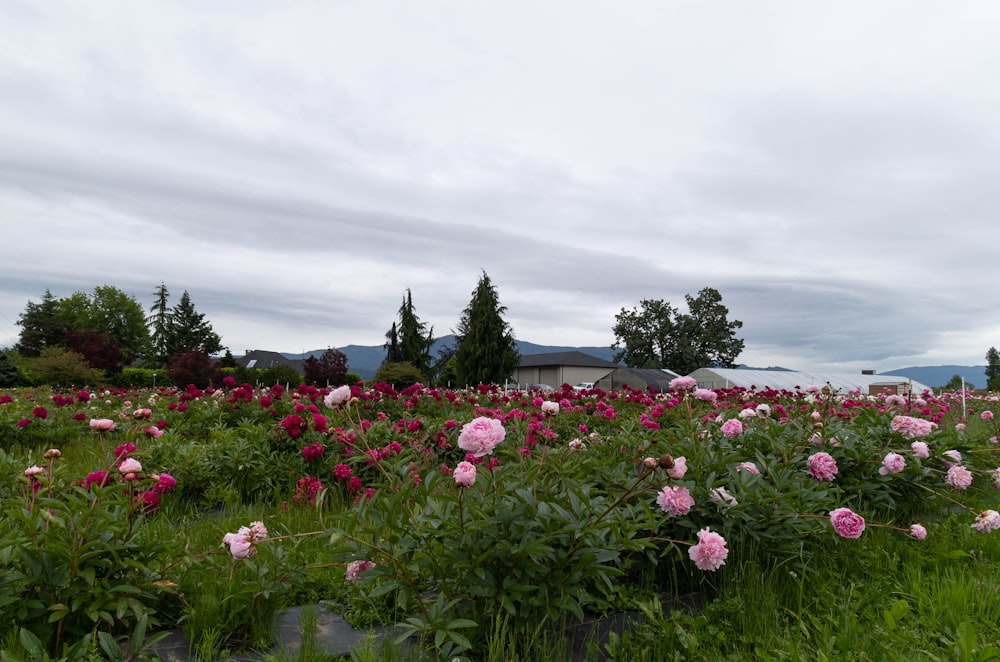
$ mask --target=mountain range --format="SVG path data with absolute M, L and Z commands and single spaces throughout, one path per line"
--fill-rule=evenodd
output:
M 945 385 L 956 375 L 964 378 L 968 388 L 985 388 L 986 381 L 985 372 L 986 366 L 940 365 L 942 366 L 915 366 L 886 371 L 879 374 L 907 377 L 932 387 L 939 387 Z M 346 355 L 348 360 L 348 369 L 366 380 L 372 379 L 385 357 L 385 349 L 383 345 L 371 346 L 350 345 L 336 348 Z M 615 350 L 609 347 L 593 346 L 580 347 L 541 345 L 525 341 L 515 340 L 518 350 L 523 355 L 572 351 L 577 351 L 609 361 L 614 361 Z M 447 335 L 435 340 L 432 346 L 432 356 L 437 357 L 441 351 L 454 346 L 456 339 L 454 335 Z M 304 359 L 310 356 L 320 356 L 326 349 L 319 349 L 299 354 L 285 354 L 289 359 Z M 768 370 L 789 370 L 781 367 L 769 367 Z

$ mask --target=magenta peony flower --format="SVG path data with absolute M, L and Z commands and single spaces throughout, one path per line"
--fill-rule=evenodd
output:
M 737 419 L 729 419 L 722 424 L 721 431 L 724 436 L 729 438 L 737 436 L 743 432 L 743 424 Z
M 657 498 L 657 503 L 664 512 L 673 517 L 686 515 L 695 503 L 687 488 L 676 486 L 665 486 L 660 492 Z
M 993 412 L 989 410 L 985 410 L 980 415 L 982 420 L 991 421 L 994 417 Z
M 835 460 L 832 456 L 825 452 L 819 452 L 810 456 L 807 460 L 808 472 L 813 479 L 822 482 L 828 482 L 833 481 L 835 476 L 839 470 Z
M 836 533 L 844 538 L 853 539 L 859 538 L 862 534 L 865 528 L 865 520 L 859 515 L 847 508 L 838 508 L 830 513 L 830 519 Z
M 724 564 L 728 554 L 725 538 L 707 528 L 698 531 L 698 543 L 689 549 L 689 555 L 699 569 L 705 571 L 716 571 Z
M 495 446 L 505 439 L 505 430 L 502 423 L 496 419 L 485 417 L 478 417 L 463 426 L 458 439 L 458 446 L 478 458 L 492 453 Z
M 156 483 L 153 488 L 156 493 L 165 494 L 171 492 L 176 488 L 177 482 L 175 478 L 170 475 L 165 473 L 162 473 L 155 477 Z
M 972 483 L 973 477 L 970 471 L 963 466 L 959 465 L 955 465 L 950 468 L 947 473 L 945 479 L 948 485 L 959 490 L 966 490 Z
M 927 532 L 926 528 L 919 524 L 914 524 L 909 527 L 909 532 L 911 536 L 918 540 L 923 540 L 927 537 Z
M 352 475 L 352 470 L 350 466 L 346 464 L 341 463 L 336 465 L 334 469 L 334 474 L 337 479 L 342 481 L 349 479 Z
M 469 488 L 475 483 L 477 476 L 477 470 L 474 464 L 467 461 L 462 461 L 457 465 L 452 474 L 455 481 L 459 486 Z
M 994 510 L 985 510 L 980 513 L 971 527 L 982 533 L 986 533 L 995 529 L 1000 528 L 1000 513 Z
M 905 460 L 902 455 L 890 451 L 882 460 L 882 465 L 879 470 L 880 475 L 884 475 L 900 473 L 905 467 Z

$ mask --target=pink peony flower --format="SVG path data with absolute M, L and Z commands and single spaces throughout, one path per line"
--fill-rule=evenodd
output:
M 819 452 L 808 457 L 807 462 L 808 472 L 813 479 L 822 482 L 828 482 L 833 481 L 839 470 L 835 460 L 832 456 L 825 452 Z
M 948 485 L 959 490 L 965 490 L 972 484 L 973 478 L 972 473 L 962 465 L 955 465 L 950 468 L 947 473 L 945 479 Z
M 24 470 L 24 475 L 28 477 L 33 477 L 44 472 L 44 468 L 34 465 Z
M 862 534 L 865 528 L 865 520 L 859 515 L 847 508 L 838 508 L 830 513 L 830 519 L 836 533 L 844 538 L 853 539 L 859 538 Z
M 350 402 L 352 396 L 352 392 L 350 387 L 346 385 L 342 385 L 329 392 L 324 398 L 324 402 L 325 406 L 332 409 L 339 405 L 346 404 Z
M 695 390 L 697 386 L 697 381 L 693 378 L 689 376 L 683 376 L 672 379 L 669 383 L 670 390 L 686 391 L 691 390 Z
M 682 456 L 673 459 L 673 466 L 667 470 L 668 475 L 673 479 L 678 480 L 682 479 L 686 473 L 687 469 L 686 464 L 686 458 Z
M 698 543 L 689 549 L 689 555 L 699 569 L 705 571 L 716 571 L 724 564 L 728 554 L 725 539 L 720 535 L 705 528 L 698 532 Z
M 727 509 L 739 505 L 737 499 L 727 491 L 725 487 L 720 487 L 712 490 L 710 494 L 711 501 L 722 507 Z
M 177 482 L 175 478 L 170 475 L 165 473 L 162 473 L 157 476 L 154 476 L 156 483 L 153 488 L 156 493 L 165 494 L 173 491 L 176 487 Z
M 717 398 L 717 394 L 714 390 L 698 388 L 694 393 L 696 399 L 707 402 L 715 402 Z
M 900 432 L 904 438 L 912 439 L 924 437 L 930 434 L 933 430 L 935 424 L 926 420 L 903 415 L 896 415 L 890 423 L 890 427 L 893 431 Z
M 673 517 L 686 515 L 694 504 L 694 501 L 687 488 L 676 486 L 666 486 L 660 492 L 657 498 L 657 503 L 663 511 Z
M 960 464 L 962 461 L 962 455 L 959 451 L 952 449 L 953 450 L 948 450 L 942 453 L 943 461 L 946 466 L 952 466 L 955 464 Z
M 115 428 L 115 423 L 110 419 L 91 419 L 89 424 L 92 430 L 99 431 L 113 431 Z
M 994 417 L 993 412 L 989 410 L 985 410 L 980 415 L 982 420 L 991 421 Z
M 1000 513 L 994 510 L 985 510 L 980 513 L 971 527 L 982 533 L 986 533 L 995 529 L 1000 528 Z
M 472 486 L 475 482 L 477 477 L 477 470 L 475 465 L 467 461 L 462 461 L 457 465 L 452 474 L 457 485 L 468 488 Z
M 152 413 L 151 409 L 147 408 L 141 408 L 135 410 L 132 414 L 134 418 L 140 419 L 145 418 L 151 418 Z
M 356 560 L 347 564 L 345 571 L 346 580 L 353 582 L 358 582 L 363 580 L 361 573 L 368 571 L 376 566 L 373 562 L 366 560 Z
M 735 468 L 737 472 L 744 471 L 752 475 L 759 475 L 759 470 L 756 465 L 752 462 L 747 461 L 737 464 Z
M 542 413 L 550 415 L 554 415 L 558 414 L 560 410 L 560 405 L 556 402 L 547 400 L 542 403 L 540 408 Z
M 916 539 L 921 541 L 925 539 L 927 535 L 927 531 L 925 527 L 919 524 L 914 524 L 909 527 L 909 531 L 910 535 Z
M 925 459 L 929 457 L 929 448 L 927 443 L 920 441 L 915 441 L 911 443 L 911 449 L 914 454 L 914 456 L 921 459 Z
M 879 470 L 880 475 L 884 475 L 900 473 L 905 467 L 905 460 L 902 455 L 892 452 L 886 454 L 882 461 L 882 465 Z
M 575 438 L 568 443 L 568 447 L 571 452 L 578 452 L 584 448 L 583 442 L 579 438 Z
M 127 458 L 121 462 L 118 467 L 118 471 L 123 474 L 132 474 L 142 472 L 142 466 L 140 462 L 133 458 Z
M 495 446 L 505 439 L 505 429 L 499 420 L 487 417 L 478 417 L 463 426 L 458 439 L 458 446 L 478 458 L 492 453 Z
M 995 486 L 1000 490 L 1000 466 L 994 470 L 991 476 Z
M 724 436 L 729 438 L 737 436 L 743 432 L 743 424 L 737 419 L 729 419 L 722 424 L 721 431 Z
M 149 425 L 151 426 L 144 427 L 142 431 L 152 438 L 157 438 L 161 437 L 164 433 L 162 429 L 154 425 Z

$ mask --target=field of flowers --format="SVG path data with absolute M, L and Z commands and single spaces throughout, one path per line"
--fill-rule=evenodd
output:
M 1000 515 L 989 506 L 1000 484 L 995 395 L 968 392 L 880 396 L 830 392 L 819 384 L 788 391 L 698 389 L 690 378 L 675 379 L 669 393 L 583 391 L 524 392 L 485 387 L 464 392 L 415 386 L 398 392 L 388 384 L 262 389 L 228 380 L 222 389 L 0 391 L 0 498 L 0 648 L 5 659 L 134 659 L 147 654 L 161 631 L 182 627 L 192 642 L 192 657 L 208 660 L 271 644 L 272 615 L 282 607 L 326 601 L 358 627 L 392 623 L 430 659 L 529 659 L 497 655 L 499 648 L 551 647 L 564 627 L 590 616 L 640 610 L 654 626 L 603 644 L 607 659 L 737 659 L 766 638 L 775 659 L 803 659 L 788 651 L 806 650 L 810 659 L 860 659 L 856 649 L 873 645 L 850 613 L 839 626 L 808 619 L 811 592 L 837 594 L 847 584 L 862 594 L 871 565 L 899 573 L 900 563 L 986 563 L 967 542 L 1000 527 Z M 885 586 L 868 582 L 885 603 L 872 606 L 890 651 L 904 635 L 932 659 L 993 659 L 998 638 L 988 625 L 994 603 L 941 631 L 913 638 L 911 630 L 926 627 L 916 594 Z M 766 634 L 752 633 L 769 615 L 736 626 L 734 600 L 760 600 L 760 580 L 776 615 Z M 699 614 L 669 613 L 670 600 L 693 596 L 705 607 Z

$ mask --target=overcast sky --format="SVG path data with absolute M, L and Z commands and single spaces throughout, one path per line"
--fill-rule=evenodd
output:
M 997 285 L 1000 232 L 1000 2 L 690 0 L 606 1 L 196 1 L 148 2 L 0 0 L 0 347 L 17 342 L 19 315 L 48 288 L 56 298 L 108 284 L 130 293 L 147 309 L 161 280 L 177 302 L 185 289 L 234 354 L 259 348 L 294 353 L 318 348 L 381 344 L 408 287 L 418 316 L 440 337 L 453 330 L 483 271 L 493 280 L 517 338 L 542 345 L 609 346 L 616 313 L 653 298 L 679 305 L 706 286 L 719 290 L 747 345 L 740 362 L 808 370 L 887 370 L 911 365 L 982 364 L 987 348 L 1000 344 Z

